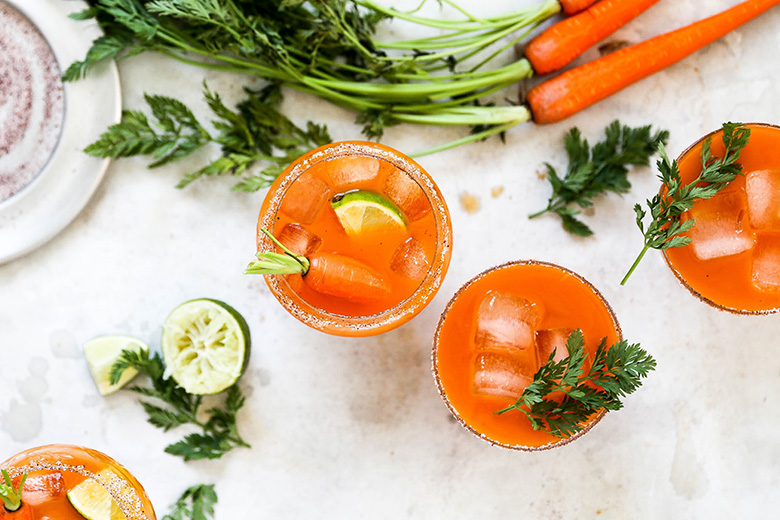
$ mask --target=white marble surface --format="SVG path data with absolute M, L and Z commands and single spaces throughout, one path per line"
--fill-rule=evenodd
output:
M 634 171 L 632 192 L 600 200 L 595 215 L 588 217 L 597 237 L 583 240 L 567 236 L 553 216 L 530 221 L 525 216 L 544 205 L 550 188 L 537 174 L 545 160 L 564 168 L 561 136 L 573 124 L 594 142 L 615 117 L 630 125 L 653 124 L 671 130 L 670 153 L 676 154 L 701 135 L 729 120 L 780 122 L 780 30 L 780 9 L 775 9 L 709 48 L 563 123 L 545 127 L 528 124 L 508 132 L 506 146 L 495 140 L 421 159 L 450 203 L 454 229 L 453 264 L 438 296 L 417 318 L 393 332 L 367 339 L 339 339 L 310 330 L 282 311 L 260 278 L 240 274 L 253 253 L 256 216 L 264 195 L 229 192 L 230 178 L 198 182 L 183 191 L 174 189 L 182 164 L 150 173 L 141 159 L 114 162 L 97 194 L 75 222 L 46 246 L 0 269 L 0 460 L 30 446 L 56 442 L 84 444 L 105 451 L 127 465 L 145 485 L 161 517 L 186 485 L 215 481 L 220 499 L 216 518 L 593 518 L 614 519 L 770 517 L 780 508 L 780 352 L 777 344 L 780 316 L 740 317 L 718 312 L 695 300 L 677 283 L 657 253 L 649 254 L 625 288 L 618 283 L 641 246 L 631 205 L 652 195 L 658 184 L 651 169 Z M 533 454 L 505 451 L 474 438 L 450 418 L 434 387 L 429 360 L 432 335 L 444 304 L 462 283 L 489 266 L 520 257 L 563 263 L 591 280 L 613 305 L 627 339 L 640 343 L 658 359 L 658 368 L 620 412 L 610 414 L 587 436 L 562 449 Z M 253 449 L 234 451 L 219 461 L 186 463 L 161 451 L 182 432 L 164 433 L 147 424 L 134 395 L 126 391 L 105 399 L 97 394 L 80 353 L 80 344 L 100 333 L 128 333 L 157 346 L 161 322 L 176 304 L 201 295 L 225 299 L 247 316 L 253 337 L 252 358 L 242 384 L 249 398 L 239 426 Z M 201 79 L 233 101 L 247 80 L 183 67 L 157 56 L 140 56 L 119 64 L 126 108 L 141 108 L 143 91 L 177 96 L 206 114 L 200 98 Z M 614 36 L 636 42 L 737 4 L 736 0 L 663 0 Z M 290 92 L 284 108 L 299 123 L 311 117 L 328 124 L 335 140 L 359 137 L 351 115 L 310 98 Z M 398 127 L 388 132 L 385 143 L 406 151 L 461 135 L 455 130 Z M 503 12 L 534 0 L 460 3 L 476 12 Z M 480 210 L 468 214 L 458 201 L 465 193 L 480 199 Z M 494 198 L 490 190 L 501 185 L 504 193 Z

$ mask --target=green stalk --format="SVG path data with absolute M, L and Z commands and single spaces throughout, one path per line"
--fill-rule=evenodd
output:
M 625 285 L 628 279 L 641 261 L 646 252 L 648 251 L 649 247 L 648 245 L 645 245 L 630 268 L 629 270 L 621 281 L 621 285 Z
M 412 157 L 415 158 L 433 154 L 460 146 L 469 143 L 485 139 L 493 135 L 506 131 L 523 122 L 524 121 L 515 121 L 502 125 L 493 127 L 477 133 L 474 133 L 466 137 L 459 139 L 431 148 L 408 154 Z
M 1 473 L 3 477 L 4 483 L 0 484 L 0 499 L 5 510 L 9 512 L 14 512 L 20 509 L 22 505 L 22 494 L 24 484 L 27 478 L 26 472 L 22 477 L 18 487 L 14 487 L 13 483 L 8 472 L 2 468 Z

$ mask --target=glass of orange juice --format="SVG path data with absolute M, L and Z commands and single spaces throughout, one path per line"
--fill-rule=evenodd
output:
M 287 167 L 271 187 L 262 206 L 258 222 L 257 244 L 259 261 L 250 265 L 246 272 L 263 274 L 271 291 L 288 312 L 304 323 L 320 331 L 341 336 L 365 336 L 379 334 L 405 323 L 423 309 L 438 291 L 450 261 L 452 234 L 450 217 L 445 201 L 430 175 L 407 156 L 386 146 L 370 142 L 348 141 L 324 146 L 307 153 Z M 268 268 L 268 262 L 275 255 L 286 257 L 291 265 L 277 270 Z
M 610 345 L 622 339 L 621 329 L 610 306 L 596 288 L 576 273 L 555 264 L 530 260 L 509 262 L 490 269 L 476 276 L 459 289 L 443 312 L 434 338 L 432 366 L 437 387 L 447 407 L 460 424 L 479 437 L 495 445 L 516 450 L 533 451 L 554 448 L 572 441 L 590 430 L 606 413 L 603 409 L 591 415 L 579 431 L 564 439 L 541 430 L 535 430 L 526 416 L 521 413 L 497 413 L 516 402 L 537 371 L 553 352 L 555 361 L 567 357 L 566 340 L 575 329 L 582 330 L 588 359 L 592 359 L 603 338 Z
M 0 484 L 8 484 L 4 479 L 5 474 L 15 490 L 21 485 L 21 506 L 13 513 L 0 503 L 0 520 L 77 520 L 105 518 L 112 520 L 156 520 L 155 513 L 143 488 L 131 474 L 114 460 L 100 452 L 91 449 L 68 445 L 48 445 L 23 451 L 0 464 L 3 475 L 0 479 Z
M 766 314 L 780 311 L 780 127 L 767 124 L 754 123 L 743 125 L 750 129 L 750 139 L 738 158 L 743 173 L 712 198 L 696 202 L 687 216 L 696 220 L 687 235 L 691 240 L 689 245 L 663 250 L 666 262 L 680 282 L 698 298 L 719 309 L 741 314 Z M 721 138 L 722 130 L 718 130 L 703 137 L 683 152 L 677 160 L 683 183 L 689 183 L 701 173 L 701 152 L 704 141 L 710 138 L 713 156 L 722 156 L 724 148 Z

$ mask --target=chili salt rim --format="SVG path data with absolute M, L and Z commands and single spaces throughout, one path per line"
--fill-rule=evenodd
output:
M 333 330 L 350 335 L 370 335 L 374 329 L 392 328 L 408 314 L 416 315 L 429 303 L 438 292 L 448 268 L 452 241 L 452 230 L 448 208 L 438 188 L 429 174 L 413 162 L 403 157 L 401 153 L 372 143 L 338 142 L 321 147 L 301 161 L 294 164 L 291 170 L 286 172 L 268 202 L 268 209 L 260 220 L 262 228 L 273 229 L 277 212 L 288 189 L 301 175 L 318 163 L 342 157 L 360 155 L 384 160 L 404 172 L 421 187 L 431 205 L 436 225 L 436 248 L 433 259 L 426 275 L 412 294 L 391 308 L 379 313 L 360 316 L 352 316 L 333 313 L 312 305 L 296 295 L 283 275 L 265 275 L 266 283 L 285 309 L 298 320 L 317 330 Z M 260 235 L 261 252 L 275 252 L 274 243 L 266 235 Z
M 29 253 L 49 241 L 73 221 L 88 203 L 101 182 L 109 163 L 108 159 L 100 159 L 86 155 L 82 150 L 109 126 L 118 122 L 121 116 L 121 100 L 118 71 L 114 62 L 110 61 L 95 66 L 85 79 L 63 83 L 64 113 L 59 141 L 47 163 L 36 177 L 22 189 L 0 203 L 0 265 Z M 68 18 L 70 14 L 86 9 L 87 4 L 80 0 L 66 2 L 51 0 L 0 0 L 27 19 L 39 32 L 48 43 L 56 61 L 63 69 L 73 62 L 83 59 L 94 40 L 104 35 L 95 22 L 79 21 Z
M 717 303 L 705 296 L 688 284 L 679 271 L 674 267 L 667 254 L 667 249 L 661 251 L 665 262 L 679 283 L 695 297 L 701 301 L 720 311 L 736 315 L 751 315 L 756 316 L 776 314 L 780 311 L 780 307 L 776 307 L 769 309 L 761 309 L 753 310 L 739 309 Z M 722 132 L 722 127 L 710 132 L 703 136 L 687 147 L 677 156 L 676 162 L 678 162 L 694 148 L 708 138 L 711 138 Z M 763 127 L 775 129 L 780 131 L 780 125 L 767 123 L 751 122 L 749 123 L 741 123 L 741 126 L 748 127 Z
M 549 450 L 563 446 L 581 437 L 591 430 L 606 414 L 607 410 L 603 409 L 599 412 L 587 423 L 583 429 L 566 438 L 553 441 L 540 446 L 528 446 L 516 444 L 509 444 L 498 441 L 478 431 L 467 423 L 459 414 L 448 398 L 439 374 L 437 362 L 437 355 L 440 333 L 450 309 L 459 296 L 471 286 L 494 271 L 513 267 L 519 265 L 539 265 L 554 268 L 573 276 L 591 290 L 605 306 L 612 320 L 619 341 L 623 340 L 622 330 L 612 307 L 599 290 L 589 281 L 577 273 L 565 267 L 549 262 L 529 259 L 511 261 L 486 269 L 469 280 L 460 287 L 448 302 L 440 317 L 434 335 L 431 353 L 431 368 L 438 392 L 452 416 L 456 419 L 459 424 L 475 436 L 492 445 L 517 451 L 534 452 Z

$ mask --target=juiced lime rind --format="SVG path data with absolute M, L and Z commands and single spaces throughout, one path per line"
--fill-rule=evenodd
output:
M 78 513 L 87 520 L 126 520 L 126 517 L 109 493 L 102 485 L 95 480 L 88 478 L 66 493 L 67 499 Z M 110 478 L 110 470 L 103 470 L 96 475 L 99 477 Z
M 115 393 L 138 375 L 136 370 L 132 368 L 125 370 L 117 383 L 113 385 L 110 384 L 110 372 L 113 365 L 119 358 L 123 350 L 132 350 L 137 352 L 143 349 L 148 351 L 148 345 L 140 339 L 126 335 L 104 335 L 93 338 L 84 344 L 83 351 L 91 374 L 100 394 L 106 396 Z
M 207 395 L 220 393 L 236 383 L 243 373 L 248 363 L 251 348 L 249 328 L 243 317 L 234 308 L 219 300 L 203 298 L 185 302 L 174 309 L 165 321 L 162 333 L 161 349 L 166 367 L 165 377 L 171 376 L 187 392 L 196 395 Z
M 365 212 L 374 209 L 384 215 L 398 226 L 405 228 L 407 224 L 406 219 L 402 211 L 388 199 L 377 193 L 363 190 L 359 190 L 334 197 L 331 204 L 340 222 L 348 234 L 357 234 L 361 232 L 362 218 Z

